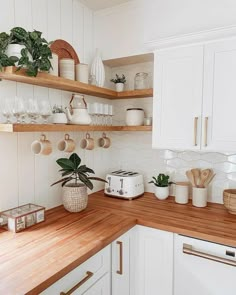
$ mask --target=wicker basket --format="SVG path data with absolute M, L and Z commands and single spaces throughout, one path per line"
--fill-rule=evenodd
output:
M 87 207 L 88 200 L 87 187 L 83 184 L 68 184 L 63 187 L 63 192 L 62 201 L 64 206 L 67 211 L 72 212 L 79 212 L 83 210 Z
M 228 210 L 228 212 L 232 214 L 236 214 L 236 189 L 226 189 L 228 190 L 224 190 L 223 195 L 223 199 L 224 205 Z

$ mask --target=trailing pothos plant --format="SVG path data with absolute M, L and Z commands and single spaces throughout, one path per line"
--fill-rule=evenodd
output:
M 42 71 L 48 71 L 52 68 L 50 60 L 52 57 L 52 53 L 49 46 L 50 44 L 42 36 L 42 32 L 35 30 L 31 32 L 27 32 L 24 28 L 19 27 L 15 27 L 11 30 L 9 35 L 4 32 L 0 33 L 0 68 L 7 66 L 13 66 L 17 64 L 17 71 L 24 67 L 26 68 L 26 74 L 30 76 L 37 76 L 39 70 Z M 15 56 L 6 56 L 7 47 L 11 44 L 17 44 L 25 46 L 21 51 L 21 57 L 19 58 Z
M 93 176 L 89 176 L 89 174 L 94 174 L 94 171 L 90 168 L 89 168 L 85 165 L 81 165 L 81 158 L 75 153 L 73 153 L 69 158 L 69 159 L 65 158 L 61 158 L 56 161 L 57 163 L 62 169 L 58 170 L 62 173 L 63 178 L 57 181 L 50 186 L 52 186 L 59 183 L 63 186 L 69 182 L 73 181 L 75 186 L 81 182 L 86 185 L 89 189 L 93 190 L 93 184 L 90 180 L 95 180 L 99 181 L 106 182 L 106 180 Z

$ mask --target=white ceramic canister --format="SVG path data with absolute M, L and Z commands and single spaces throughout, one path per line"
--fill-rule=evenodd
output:
M 181 204 L 187 204 L 189 200 L 189 183 L 187 182 L 176 182 L 175 189 L 175 202 Z
M 126 125 L 129 126 L 142 126 L 144 122 L 144 110 L 141 108 L 130 108 L 126 110 Z
M 80 63 L 75 66 L 76 72 L 76 81 L 80 81 L 80 82 L 88 84 L 88 76 L 89 72 L 88 68 L 88 64 L 84 64 Z

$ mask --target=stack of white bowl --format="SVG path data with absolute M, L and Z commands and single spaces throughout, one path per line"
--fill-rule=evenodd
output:
M 59 65 L 60 73 L 60 77 L 67 78 L 65 79 L 75 80 L 75 63 L 73 59 L 67 58 L 62 58 L 64 59 L 60 59 Z

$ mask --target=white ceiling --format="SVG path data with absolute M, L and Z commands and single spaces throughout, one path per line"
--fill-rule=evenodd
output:
M 84 0 L 80 1 L 82 2 L 88 7 L 94 10 L 98 10 L 111 7 L 114 6 L 127 2 L 131 1 L 129 0 Z

